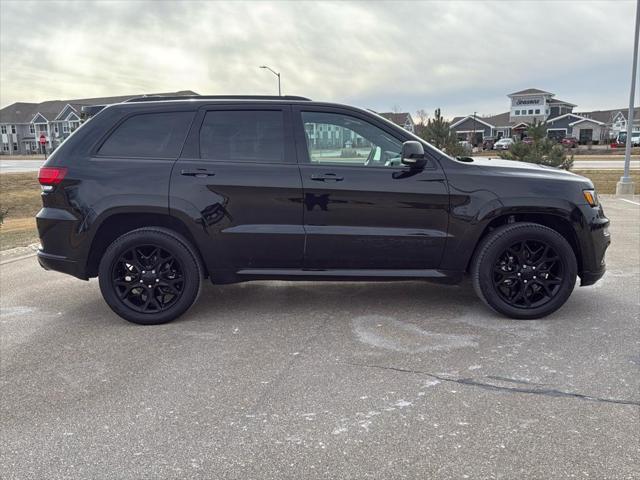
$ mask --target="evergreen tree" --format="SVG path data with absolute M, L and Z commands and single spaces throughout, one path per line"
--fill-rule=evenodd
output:
M 451 156 L 464 156 L 466 153 L 464 147 L 460 145 L 456 133 L 450 129 L 450 123 L 445 120 L 441 115 L 441 111 L 439 108 L 435 110 L 433 119 L 429 119 L 426 126 L 423 130 L 422 138 L 437 148 L 441 149 Z
M 570 170 L 573 164 L 573 154 L 568 158 L 564 148 L 560 145 L 554 142 L 546 136 L 546 122 L 535 121 L 527 129 L 527 136 L 532 139 L 532 143 L 516 142 L 509 151 L 499 153 L 501 158 L 561 168 L 566 170 Z

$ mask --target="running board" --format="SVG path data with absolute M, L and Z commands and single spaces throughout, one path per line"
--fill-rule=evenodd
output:
M 407 279 L 422 279 L 437 280 L 449 283 L 458 283 L 462 278 L 463 273 L 457 272 L 433 269 L 244 269 L 238 271 L 236 275 L 258 278 L 262 277 L 274 279 L 289 278 L 300 278 L 337 279 L 381 279 L 390 280 L 394 279 L 398 280 Z

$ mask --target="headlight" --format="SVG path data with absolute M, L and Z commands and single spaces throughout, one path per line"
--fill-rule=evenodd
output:
M 583 190 L 583 195 L 588 204 L 592 207 L 594 207 L 598 206 L 598 199 L 596 191 L 593 189 L 589 189 L 587 190 Z

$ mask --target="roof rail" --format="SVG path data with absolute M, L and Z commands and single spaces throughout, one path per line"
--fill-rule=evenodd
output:
M 256 95 L 198 95 L 176 96 L 146 95 L 145 96 L 135 97 L 127 100 L 123 103 L 130 103 L 154 101 L 179 100 L 222 100 L 226 99 L 241 100 L 287 100 L 310 101 L 312 100 L 305 97 L 288 95 L 280 96 Z

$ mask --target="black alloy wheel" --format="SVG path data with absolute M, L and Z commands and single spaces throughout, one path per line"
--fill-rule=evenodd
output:
M 169 229 L 158 227 L 144 227 L 124 234 L 115 240 L 106 250 L 99 264 L 99 283 L 104 299 L 113 311 L 123 318 L 131 322 L 146 325 L 166 323 L 182 315 L 196 300 L 200 292 L 203 270 L 197 252 L 184 237 Z
M 504 301 L 515 307 L 531 309 L 539 307 L 549 302 L 558 292 L 562 283 L 564 269 L 561 258 L 550 245 L 542 241 L 525 240 L 515 243 L 501 253 L 494 265 L 493 282 L 497 292 Z
M 537 319 L 553 313 L 567 301 L 574 287 L 577 275 L 577 261 L 575 253 L 568 241 L 557 231 L 543 225 L 526 222 L 516 222 L 501 226 L 490 232 L 481 241 L 471 262 L 471 277 L 475 291 L 483 302 L 496 311 L 508 317 L 518 319 Z
M 112 280 L 119 299 L 129 308 L 140 313 L 152 313 L 165 311 L 177 302 L 182 294 L 184 287 L 184 275 L 179 261 L 169 252 L 158 245 L 147 244 L 135 246 L 123 252 L 113 267 L 112 274 Z

